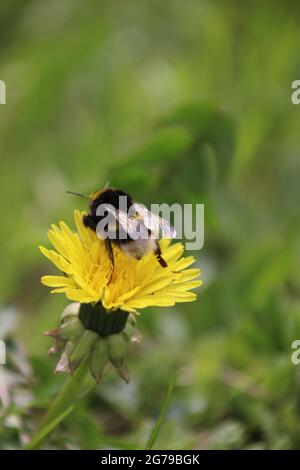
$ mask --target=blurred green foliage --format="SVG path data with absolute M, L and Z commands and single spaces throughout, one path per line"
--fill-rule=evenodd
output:
M 65 195 L 66 189 L 87 192 L 97 189 L 108 180 L 128 191 L 140 202 L 205 203 L 205 248 L 196 254 L 205 282 L 195 303 L 170 309 L 146 309 L 138 319 L 143 338 L 142 345 L 133 347 L 129 359 L 132 380 L 129 386 L 123 385 L 113 374 L 105 378 L 88 400 L 82 401 L 47 442 L 49 448 L 143 448 L 161 407 L 173 367 L 179 365 L 178 381 L 168 413 L 154 446 L 161 448 L 300 448 L 300 368 L 291 363 L 291 341 L 300 337 L 299 152 L 300 108 L 291 104 L 291 82 L 300 77 L 299 36 L 300 7 L 298 2 L 179 1 L 95 0 L 7 1 L 0 3 L 0 79 L 7 83 L 7 104 L 0 107 L 1 273 L 0 291 L 2 308 L 0 325 L 14 314 L 16 326 L 1 327 L 0 336 L 8 335 L 10 347 L 0 392 L 11 398 L 7 408 L 0 408 L 0 448 L 20 448 L 26 443 L 48 403 L 60 388 L 65 377 L 53 375 L 54 359 L 47 357 L 48 340 L 42 337 L 42 331 L 54 327 L 67 299 L 51 295 L 39 282 L 40 276 L 52 270 L 38 252 L 37 244 L 47 244 L 46 232 L 50 224 L 63 218 L 71 225 L 73 208 L 84 208 L 84 202 Z M 12 360 L 22 345 L 22 360 Z

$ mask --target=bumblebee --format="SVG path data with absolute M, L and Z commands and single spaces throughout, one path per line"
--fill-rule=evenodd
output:
M 167 268 L 167 263 L 162 256 L 158 242 L 158 238 L 174 238 L 176 235 L 175 229 L 165 220 L 149 211 L 145 206 L 134 201 L 131 195 L 119 189 L 103 187 L 104 188 L 88 197 L 89 201 L 89 213 L 83 217 L 84 225 L 97 233 L 99 237 L 105 239 L 106 247 L 113 266 L 114 264 L 113 248 L 112 245 L 116 245 L 127 255 L 139 260 L 147 253 L 153 252 L 158 262 L 163 268 Z M 108 226 L 106 226 L 106 236 L 103 237 L 99 225 L 109 215 L 114 219 L 114 231 L 110 231 Z M 101 215 L 99 215 L 99 207 L 101 207 Z

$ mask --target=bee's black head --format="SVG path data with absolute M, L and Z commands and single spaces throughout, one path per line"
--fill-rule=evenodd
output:
M 104 204 L 108 204 L 112 205 L 116 209 L 120 209 L 120 197 L 125 197 L 124 201 L 127 203 L 125 209 L 129 210 L 133 203 L 132 197 L 127 193 L 123 191 L 118 189 L 109 188 L 100 191 L 90 196 L 89 206 L 92 214 L 95 214 L 97 209 L 99 205 Z M 121 208 L 124 210 L 124 207 Z

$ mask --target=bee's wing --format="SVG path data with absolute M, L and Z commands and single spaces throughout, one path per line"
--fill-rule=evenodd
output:
M 105 209 L 112 215 L 122 228 L 130 237 L 134 239 L 141 238 L 148 238 L 148 232 L 146 227 L 139 219 L 129 217 L 125 212 L 116 209 L 110 206 L 104 205 Z
M 164 219 L 154 214 L 150 211 L 144 206 L 138 203 L 134 203 L 134 209 L 143 219 L 144 224 L 153 234 L 157 236 L 161 234 L 162 238 L 176 238 L 176 232 L 175 228 Z

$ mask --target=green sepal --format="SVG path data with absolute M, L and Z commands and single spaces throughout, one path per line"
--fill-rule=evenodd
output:
M 118 333 L 120 334 L 114 334 L 109 336 L 107 342 L 108 340 L 108 346 L 109 356 L 111 361 L 114 366 L 119 367 L 123 365 L 125 361 L 127 353 L 127 342 L 124 336 L 125 335 Z
M 58 328 L 51 330 L 45 332 L 44 335 L 46 336 L 50 336 L 58 340 L 61 340 L 66 341 L 76 339 L 80 337 L 84 330 L 84 328 L 82 324 L 78 318 L 74 317 L 68 321 L 66 321 Z
M 90 371 L 96 382 L 99 383 L 104 373 L 106 367 L 109 361 L 108 348 L 107 340 L 99 337 L 93 345 L 90 361 Z
M 69 365 L 71 373 L 73 373 L 79 365 L 82 359 L 91 353 L 91 349 L 98 336 L 95 332 L 86 329 L 76 344 L 70 356 L 69 361 Z

